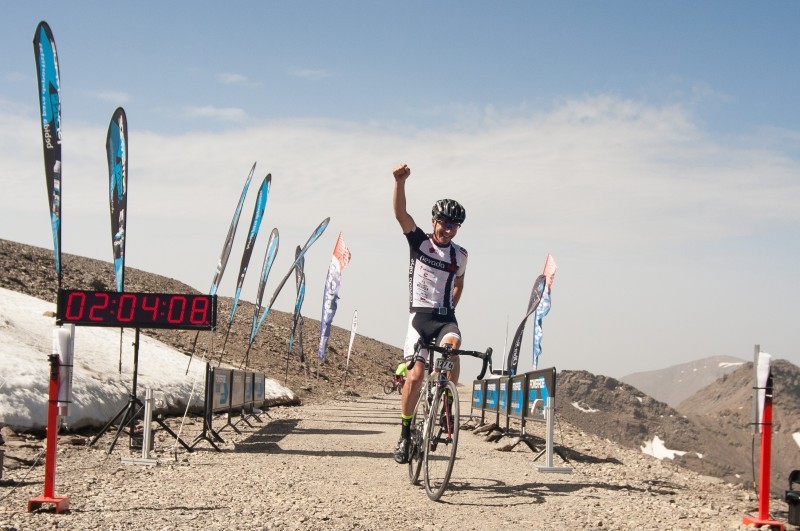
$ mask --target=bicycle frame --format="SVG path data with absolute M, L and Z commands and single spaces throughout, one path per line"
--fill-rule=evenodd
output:
M 411 458 L 409 462 L 409 476 L 411 483 L 415 484 L 423 467 L 425 471 L 424 480 L 425 488 L 429 498 L 434 501 L 438 501 L 448 484 L 456 457 L 459 430 L 458 419 L 459 415 L 458 392 L 454 383 L 449 380 L 449 375 L 455 365 L 451 357 L 457 355 L 469 355 L 482 360 L 483 364 L 478 379 L 482 379 L 487 369 L 491 370 L 491 348 L 483 352 L 452 349 L 450 345 L 440 346 L 424 344 L 421 340 L 415 346 L 414 355 L 407 369 L 411 370 L 415 364 L 421 348 L 428 348 L 428 358 L 421 385 L 420 393 L 412 420 L 412 439 Z M 439 352 L 442 356 L 434 360 L 434 352 Z

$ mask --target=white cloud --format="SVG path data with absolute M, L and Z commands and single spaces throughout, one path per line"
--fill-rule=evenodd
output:
M 296 77 L 312 81 L 317 81 L 328 78 L 332 77 L 334 74 L 324 69 L 316 69 L 298 68 L 291 70 L 290 74 L 294 77 Z
M 22 74 L 18 72 L 8 72 L 3 76 L 6 81 L 13 83 L 18 83 L 30 81 L 30 77 Z
M 187 107 L 186 112 L 187 116 L 194 118 L 207 118 L 223 122 L 244 122 L 246 118 L 246 113 L 242 108 L 226 107 L 201 106 L 203 107 Z
M 218 82 L 228 85 L 238 85 L 253 86 L 257 83 L 252 82 L 248 77 L 240 74 L 230 73 L 220 73 L 216 75 Z
M 120 91 L 112 91 L 93 91 L 88 93 L 89 96 L 99 100 L 113 103 L 117 105 L 121 105 L 130 102 L 130 96 L 128 93 Z
M 473 118 L 449 127 L 427 129 L 304 119 L 250 123 L 242 109 L 207 107 L 186 110 L 190 116 L 227 123 L 225 131 L 170 135 L 132 130 L 128 265 L 175 277 L 199 289 L 207 289 L 233 209 L 250 166 L 257 160 L 257 179 L 271 171 L 273 178 L 262 234 L 278 226 L 282 240 L 272 276 L 280 278 L 291 263 L 287 249 L 303 243 L 322 218 L 331 216 L 330 228 L 308 255 L 308 286 L 307 301 L 321 301 L 321 288 L 336 235 L 342 230 L 354 257 L 344 276 L 337 325 L 347 327 L 354 308 L 358 308 L 364 334 L 396 344 L 402 344 L 403 301 L 407 292 L 403 266 L 408 256 L 391 211 L 391 167 L 405 161 L 413 168 L 408 187 L 409 211 L 424 229 L 434 198 L 453 196 L 466 205 L 469 217 L 458 238 L 470 250 L 470 277 L 459 317 L 473 347 L 502 349 L 506 318 L 524 310 L 532 282 L 550 250 L 561 265 L 545 334 L 545 360 L 557 353 L 559 369 L 577 367 L 614 375 L 642 368 L 631 360 L 673 358 L 688 340 L 697 349 L 736 354 L 731 345 L 751 344 L 750 334 L 791 345 L 790 329 L 781 316 L 796 315 L 797 288 L 788 273 L 797 262 L 797 246 L 781 246 L 783 256 L 760 256 L 759 241 L 800 232 L 800 163 L 792 154 L 792 132 L 755 131 L 746 139 L 712 137 L 683 106 L 658 106 L 604 95 L 566 101 L 547 112 L 465 109 Z M 0 105 L 0 163 L 4 193 L 0 195 L 0 237 L 50 247 L 42 167 L 41 138 L 34 112 L 21 116 L 10 106 Z M 106 191 L 105 130 L 71 126 L 64 140 L 64 251 L 104 258 L 110 251 Z M 739 295 L 744 279 L 759 275 L 761 304 L 771 307 L 739 330 Z M 360 309 L 374 307 L 376 299 L 393 301 L 380 319 Z M 249 221 L 254 185 L 240 223 L 240 233 Z M 249 274 L 243 296 L 255 291 L 258 273 Z M 295 297 L 283 293 L 276 309 L 289 309 Z M 250 265 L 257 264 L 267 239 L 263 235 Z M 609 282 L 623 281 L 609 301 Z M 769 276 L 753 269 L 754 262 L 769 268 Z M 233 281 L 228 277 L 220 289 L 225 296 Z M 234 248 L 229 271 L 238 265 Z

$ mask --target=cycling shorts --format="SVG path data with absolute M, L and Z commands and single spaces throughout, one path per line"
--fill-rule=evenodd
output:
M 446 315 L 418 312 L 412 312 L 409 317 L 408 329 L 404 349 L 404 360 L 408 363 L 413 356 L 416 343 L 421 337 L 426 344 L 435 339 L 438 345 L 442 345 L 445 339 L 454 338 L 461 343 L 461 335 L 455 315 L 451 312 Z M 417 355 L 417 359 L 427 363 L 428 351 L 429 350 L 422 348 Z

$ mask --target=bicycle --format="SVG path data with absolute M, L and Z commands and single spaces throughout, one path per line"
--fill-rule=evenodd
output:
M 412 417 L 408 469 L 409 479 L 412 484 L 417 484 L 422 469 L 424 468 L 424 483 L 427 495 L 432 501 L 438 501 L 447 487 L 455 462 L 459 431 L 459 400 L 456 385 L 448 379 L 449 373 L 454 368 L 454 362 L 450 357 L 454 355 L 468 355 L 483 360 L 482 370 L 476 379 L 482 379 L 488 367 L 491 373 L 491 347 L 484 352 L 453 349 L 448 345 L 442 347 L 431 344 L 425 344 L 420 341 L 415 346 L 414 355 L 408 369 L 412 368 L 416 362 L 416 356 L 422 347 L 428 349 L 428 360 L 425 365 L 425 374 L 417 403 Z M 434 351 L 441 354 L 434 365 Z
M 403 377 L 401 379 L 393 378 L 391 381 L 384 384 L 383 390 L 385 394 L 390 394 L 396 391 L 400 394 L 402 394 L 402 389 L 404 384 L 407 378 Z

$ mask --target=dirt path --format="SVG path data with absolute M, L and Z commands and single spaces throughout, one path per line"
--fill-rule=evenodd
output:
M 522 443 L 509 452 L 496 451 L 496 445 L 469 431 L 462 431 L 451 486 L 438 504 L 428 500 L 423 487 L 409 485 L 405 466 L 395 464 L 390 455 L 399 432 L 399 398 L 395 395 L 373 395 L 299 407 L 272 409 L 266 422 L 243 427 L 240 436 L 228 428 L 221 433 L 227 442 L 218 453 L 202 442 L 194 453 L 171 455 L 173 440 L 158 432 L 155 450 L 162 463 L 155 467 L 121 464 L 120 457 L 130 455 L 124 437 L 110 456 L 105 451 L 111 438 L 107 435 L 94 447 L 60 445 L 56 493 L 71 496 L 71 510 L 68 514 L 26 513 L 27 500 L 42 493 L 43 467 L 36 467 L 25 477 L 28 467 L 6 470 L 0 492 L 0 530 L 17 529 L 403 529 L 626 529 L 749 529 L 740 525 L 742 515 L 756 507 L 743 490 L 714 480 L 583 434 L 560 422 L 555 440 L 569 450 L 571 474 L 547 474 L 536 471 L 543 463 Z M 199 431 L 199 423 L 185 427 L 188 441 Z M 534 425 L 531 433 L 543 436 L 543 426 Z M 462 422 L 470 403 L 461 402 Z

